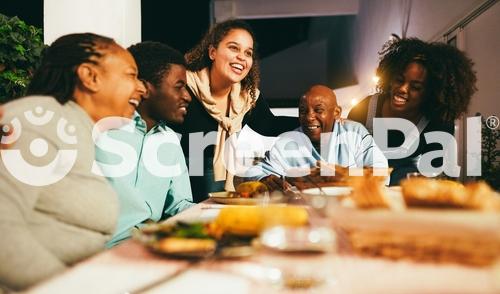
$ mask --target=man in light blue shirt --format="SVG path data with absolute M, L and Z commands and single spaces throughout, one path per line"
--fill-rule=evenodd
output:
M 384 169 L 388 167 L 387 161 L 380 149 L 376 145 L 372 137 L 363 125 L 349 120 L 340 120 L 341 109 L 336 102 L 336 96 L 330 88 L 320 85 L 314 85 L 301 98 L 299 104 L 299 119 L 301 126 L 293 131 L 282 134 L 268 153 L 263 161 L 246 171 L 244 179 L 259 180 L 265 183 L 273 189 L 281 189 L 283 185 L 282 176 L 292 177 L 303 176 L 299 173 L 308 173 L 309 169 L 317 166 L 318 162 L 324 162 L 345 167 L 362 167 L 369 166 Z
M 146 220 L 160 221 L 176 214 L 192 206 L 192 196 L 188 172 L 179 139 L 175 133 L 167 124 L 178 124 L 183 123 L 191 98 L 186 88 L 186 70 L 184 58 L 178 51 L 158 42 L 143 42 L 132 46 L 128 49 L 135 58 L 139 71 L 139 78 L 144 81 L 147 91 L 133 119 L 120 128 L 110 130 L 99 140 L 96 157 L 100 167 L 119 195 L 120 203 L 120 214 L 116 231 L 108 246 L 113 246 L 130 237 L 132 228 L 140 226 Z

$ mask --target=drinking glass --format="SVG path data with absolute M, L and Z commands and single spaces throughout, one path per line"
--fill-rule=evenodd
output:
M 335 282 L 333 271 L 333 267 L 336 249 L 336 236 L 333 230 L 328 227 L 294 227 L 276 226 L 263 231 L 259 240 L 262 247 L 260 257 L 263 265 L 267 268 L 268 279 L 275 287 L 283 289 L 317 289 L 330 289 Z

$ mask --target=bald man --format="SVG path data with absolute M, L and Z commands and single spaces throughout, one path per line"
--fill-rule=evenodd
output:
M 269 186 L 275 189 L 279 189 L 283 187 L 281 180 L 282 176 L 293 177 L 301 174 L 291 174 L 299 169 L 305 170 L 317 166 L 318 161 L 349 167 L 364 167 L 368 166 L 380 168 L 387 168 L 388 164 L 386 159 L 380 150 L 375 144 L 373 138 L 362 124 L 347 120 L 340 120 L 341 110 L 337 103 L 335 94 L 332 89 L 322 85 L 313 85 L 299 100 L 299 117 L 300 127 L 293 131 L 282 134 L 273 147 L 266 155 L 264 161 L 249 169 L 245 174 L 247 180 L 259 180 L 264 182 Z
M 341 112 L 341 108 L 337 103 L 336 96 L 333 90 L 323 85 L 315 85 L 310 88 L 301 98 L 299 101 L 299 121 L 301 126 L 300 130 L 309 137 L 310 140 L 317 151 L 320 151 L 320 142 L 321 134 L 331 132 L 334 130 L 334 125 L 340 118 Z

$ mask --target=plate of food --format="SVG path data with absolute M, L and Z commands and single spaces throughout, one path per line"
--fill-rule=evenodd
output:
M 134 233 L 134 238 L 145 245 L 149 249 L 157 253 L 171 257 L 186 258 L 199 258 L 208 257 L 214 254 L 217 248 L 217 242 L 210 234 L 208 225 L 203 223 L 190 223 L 178 222 L 175 224 L 170 224 L 158 223 L 147 225 Z
M 209 198 L 213 200 L 214 202 L 222 204 L 243 205 L 260 205 L 268 203 L 277 203 L 283 200 L 283 195 L 280 193 L 269 193 L 268 187 L 264 184 L 260 182 L 256 181 L 248 181 L 250 182 L 245 182 L 238 185 L 235 192 L 215 192 L 209 193 Z
M 239 258 L 251 256 L 254 250 L 251 245 L 252 237 L 242 236 L 237 236 L 229 233 L 223 232 L 216 228 L 215 223 L 208 223 L 196 222 L 192 223 L 182 222 L 178 222 L 174 224 L 156 223 L 147 225 L 134 233 L 134 239 L 138 241 L 154 252 L 167 257 L 187 259 L 195 259 L 211 257 L 226 258 Z

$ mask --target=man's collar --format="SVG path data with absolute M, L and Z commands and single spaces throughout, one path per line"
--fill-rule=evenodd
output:
M 136 125 L 136 128 L 141 131 L 145 133 L 147 132 L 147 126 L 146 122 L 145 122 L 137 111 L 135 111 L 134 114 L 133 119 Z
M 148 133 L 147 126 L 147 125 L 144 119 L 142 119 L 141 115 L 136 111 L 134 114 L 133 119 L 135 123 L 137 131 L 138 130 L 139 130 L 144 133 Z M 149 133 L 156 133 L 161 131 L 162 130 L 168 130 L 170 129 L 166 121 L 160 121 L 152 127 L 149 131 Z

